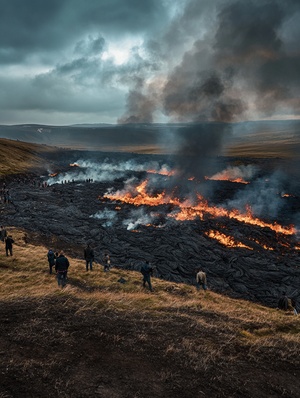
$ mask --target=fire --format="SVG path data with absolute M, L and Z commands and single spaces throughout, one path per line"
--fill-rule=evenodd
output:
M 80 167 L 78 163 L 70 163 L 69 166 L 74 167 Z
M 230 176 L 226 175 L 216 174 L 215 176 L 209 177 L 206 176 L 205 179 L 208 180 L 223 181 L 227 181 L 236 183 L 249 184 L 249 182 L 244 180 L 244 179 L 240 177 L 236 178 L 231 178 Z
M 147 170 L 147 173 L 152 174 L 157 174 L 167 176 L 172 176 L 176 174 L 176 171 L 174 170 L 169 171 L 169 170 L 162 168 L 162 169 L 158 171 L 153 169 Z
M 146 189 L 148 181 L 146 180 L 139 184 L 135 189 L 138 195 L 134 196 L 129 192 L 124 193 L 122 192 L 111 194 L 107 194 L 103 197 L 112 200 L 117 200 L 125 203 L 132 204 L 137 206 L 142 205 L 152 206 L 156 206 L 164 204 L 171 204 L 179 205 L 180 201 L 172 199 L 163 192 L 158 194 L 154 196 L 147 195 Z
M 59 174 L 57 173 L 53 173 L 48 175 L 50 176 L 48 177 L 55 177 Z
M 252 215 L 250 206 L 245 213 L 241 213 L 236 209 L 230 210 L 222 207 L 212 206 L 200 195 L 197 195 L 197 203 L 193 204 L 187 200 L 183 201 L 177 198 L 173 198 L 164 191 L 153 195 L 147 194 L 147 188 L 148 180 L 146 180 L 130 191 L 120 191 L 113 193 L 107 193 L 103 198 L 111 200 L 116 200 L 137 206 L 143 205 L 152 206 L 166 205 L 167 204 L 178 208 L 167 216 L 181 221 L 193 220 L 197 218 L 203 219 L 209 216 L 215 218 L 223 218 L 223 217 L 236 220 L 243 223 L 270 229 L 275 232 L 287 235 L 292 235 L 296 233 L 296 229 L 293 225 L 286 227 L 280 225 L 276 223 L 268 223 Z
M 211 230 L 208 232 L 204 234 L 209 237 L 217 240 L 222 244 L 228 247 L 236 247 L 245 248 L 251 250 L 253 250 L 254 249 L 240 242 L 238 242 L 232 237 L 214 230 Z

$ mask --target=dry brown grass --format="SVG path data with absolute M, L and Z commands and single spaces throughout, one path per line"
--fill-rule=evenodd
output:
M 26 173 L 34 169 L 43 169 L 45 161 L 42 157 L 43 153 L 53 152 L 57 151 L 57 148 L 48 146 L 22 142 L 16 141 L 0 138 L 0 177 L 8 175 L 16 174 L 21 173 Z
M 94 272 L 86 272 L 84 260 L 69 257 L 70 264 L 68 285 L 63 289 L 59 288 L 54 275 L 48 275 L 47 247 L 34 245 L 22 230 L 7 228 L 15 240 L 14 257 L 5 257 L 4 246 L 0 251 L 0 304 L 18 311 L 18 316 L 22 321 L 11 321 L 13 329 L 10 345 L 35 347 L 34 355 L 24 355 L 7 359 L 8 370 L 26 375 L 24 381 L 30 374 L 35 381 L 38 368 L 40 380 L 47 379 L 58 369 L 64 369 L 64 364 L 71 352 L 75 362 L 68 365 L 76 367 L 78 358 L 85 358 L 67 386 L 64 380 L 55 379 L 54 396 L 62 396 L 64 389 L 75 391 L 84 376 L 85 364 L 89 357 L 99 359 L 96 348 L 101 340 L 105 347 L 110 347 L 110 355 L 116 355 L 116 366 L 123 375 L 128 364 L 120 367 L 118 356 L 121 349 L 140 370 L 139 360 L 159 361 L 152 371 L 160 386 L 171 385 L 174 390 L 182 391 L 184 382 L 179 380 L 186 368 L 190 374 L 206 374 L 222 391 L 226 379 L 229 389 L 234 385 L 240 396 L 265 397 L 259 387 L 256 394 L 249 385 L 250 396 L 246 394 L 249 380 L 242 382 L 246 372 L 256 373 L 259 380 L 262 376 L 256 369 L 263 369 L 267 377 L 259 382 L 269 387 L 269 366 L 275 374 L 283 362 L 288 369 L 299 369 L 300 327 L 299 317 L 246 301 L 233 299 L 211 292 L 196 291 L 194 287 L 153 278 L 154 294 L 142 288 L 141 275 L 137 272 L 113 268 L 106 274 L 101 265 L 95 265 Z M 55 347 L 62 340 L 66 348 L 65 357 L 57 356 Z M 272 387 L 281 394 L 286 381 L 282 380 Z M 52 354 L 46 361 L 43 352 L 53 346 Z M 182 395 L 178 394 L 173 396 L 194 396 L 196 390 Z M 64 315 L 60 318 L 56 312 L 58 305 Z M 168 396 L 153 389 L 154 396 Z M 127 281 L 123 284 L 117 282 L 121 277 Z M 219 392 L 220 396 L 237 396 Z M 134 392 L 139 388 L 131 381 Z M 106 384 L 96 387 L 102 391 Z M 147 368 L 140 371 L 145 376 Z M 294 382 L 299 379 L 296 371 Z M 191 389 L 195 382 L 190 381 Z M 294 392 L 299 387 L 294 385 Z
M 69 281 L 63 291 L 57 285 L 55 275 L 48 275 L 47 248 L 42 246 L 36 246 L 27 241 L 26 232 L 13 228 L 8 228 L 15 241 L 13 257 L 5 257 L 4 246 L 0 254 L 0 299 L 5 301 L 21 298 L 42 298 L 56 296 L 61 296 L 78 299 L 82 301 L 79 311 L 83 312 L 88 311 L 92 308 L 132 313 L 137 312 L 149 313 L 154 320 L 174 315 L 188 319 L 197 327 L 204 327 L 215 333 L 222 335 L 222 330 L 226 330 L 234 339 L 238 339 L 240 343 L 251 346 L 254 351 L 262 346 L 269 347 L 285 340 L 292 351 L 300 345 L 300 317 L 246 301 L 234 299 L 217 294 L 211 291 L 197 291 L 194 287 L 165 281 L 154 278 L 153 283 L 155 290 L 154 295 L 142 288 L 140 273 L 113 268 L 106 274 L 101 265 L 95 263 L 93 272 L 86 272 L 84 260 L 70 258 Z M 186 348 L 193 345 L 193 341 L 185 341 Z M 117 281 L 123 277 L 127 282 L 122 284 Z M 211 347 L 214 353 L 217 347 Z

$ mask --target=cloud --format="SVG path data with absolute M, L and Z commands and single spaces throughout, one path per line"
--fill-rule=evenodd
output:
M 54 112 L 58 120 L 67 120 L 71 123 L 84 122 L 150 122 L 162 120 L 177 121 L 231 121 L 271 117 L 277 115 L 300 115 L 299 84 L 298 74 L 300 63 L 298 47 L 300 32 L 300 14 L 297 0 L 248 0 L 186 0 L 182 1 L 130 0 L 91 0 L 87 2 L 80 0 L 54 0 L 47 2 L 32 0 L 0 0 L 1 11 L 0 18 L 0 80 L 4 82 L 4 88 L 0 92 L 0 102 L 8 112 L 0 113 L 1 123 L 19 120 L 26 114 L 18 112 L 24 109 L 28 110 L 26 122 L 45 122 L 45 115 Z

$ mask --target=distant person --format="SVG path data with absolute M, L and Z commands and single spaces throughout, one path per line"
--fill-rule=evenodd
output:
M 207 290 L 207 280 L 206 273 L 201 269 L 197 272 L 196 277 L 197 288 L 199 291 L 202 286 L 203 290 Z
M 104 270 L 105 272 L 110 271 L 111 263 L 110 255 L 107 253 L 105 253 L 104 258 Z
M 149 263 L 149 261 L 145 261 L 141 268 L 141 272 L 143 276 L 143 287 L 146 287 L 146 283 L 147 283 L 150 291 L 153 292 L 153 290 L 151 282 L 151 277 L 153 273 L 153 269 Z
M 47 252 L 47 257 L 49 265 L 49 274 L 52 274 L 52 269 L 55 264 L 55 260 L 56 258 L 55 253 L 51 250 L 53 249 L 49 249 L 48 254 Z
M 277 308 L 284 311 L 287 311 L 289 307 L 289 300 L 286 294 L 286 292 L 283 292 L 278 301 L 278 303 Z
M 88 271 L 90 269 L 92 272 L 93 268 L 94 255 L 94 251 L 90 246 L 90 244 L 88 244 L 86 248 L 84 250 L 84 256 L 86 263 L 86 271 Z
M 9 252 L 10 256 L 14 255 L 13 254 L 13 245 L 14 241 L 11 235 L 9 235 L 9 236 L 5 238 L 5 243 L 6 255 L 7 257 Z
M 0 239 L 3 243 L 4 242 L 6 237 L 7 237 L 7 233 L 6 229 L 2 226 L 0 228 Z
M 66 284 L 67 274 L 69 266 L 69 261 L 64 255 L 63 251 L 61 251 L 59 255 L 56 259 L 55 264 L 55 269 L 57 276 L 58 286 L 60 286 L 64 287 Z

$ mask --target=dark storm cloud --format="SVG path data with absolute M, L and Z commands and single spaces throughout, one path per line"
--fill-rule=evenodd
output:
M 96 102 L 100 111 L 98 120 L 107 115 L 101 112 L 101 106 L 107 102 L 106 108 L 118 110 L 111 122 L 155 122 L 157 117 L 170 121 L 232 121 L 278 115 L 296 115 L 300 113 L 299 89 L 299 65 L 300 13 L 298 0 L 165 0 L 161 1 L 151 0 L 53 0 L 49 1 L 33 0 L 0 0 L 0 62 L 2 66 L 0 77 L 6 89 L 0 90 L 0 103 L 5 103 L 6 109 L 19 110 L 23 98 L 22 110 L 30 102 L 39 104 L 32 111 L 46 108 L 50 98 L 60 95 L 55 109 L 59 112 L 58 105 L 62 104 L 62 98 L 69 101 L 63 109 L 75 102 L 85 112 L 86 104 Z M 11 94 L 19 89 L 25 90 L 15 98 L 15 105 Z M 36 98 L 27 100 L 33 93 Z
M 73 42 L 88 31 L 106 33 L 118 37 L 125 34 L 134 34 L 148 30 L 155 30 L 162 22 L 166 15 L 166 10 L 161 2 L 150 0 L 139 1 L 135 0 L 91 0 L 87 1 L 81 0 L 53 0 L 49 1 L 31 0 L 0 0 L 0 52 L 1 56 L 0 62 L 14 62 L 30 56 L 32 52 L 56 51 Z

